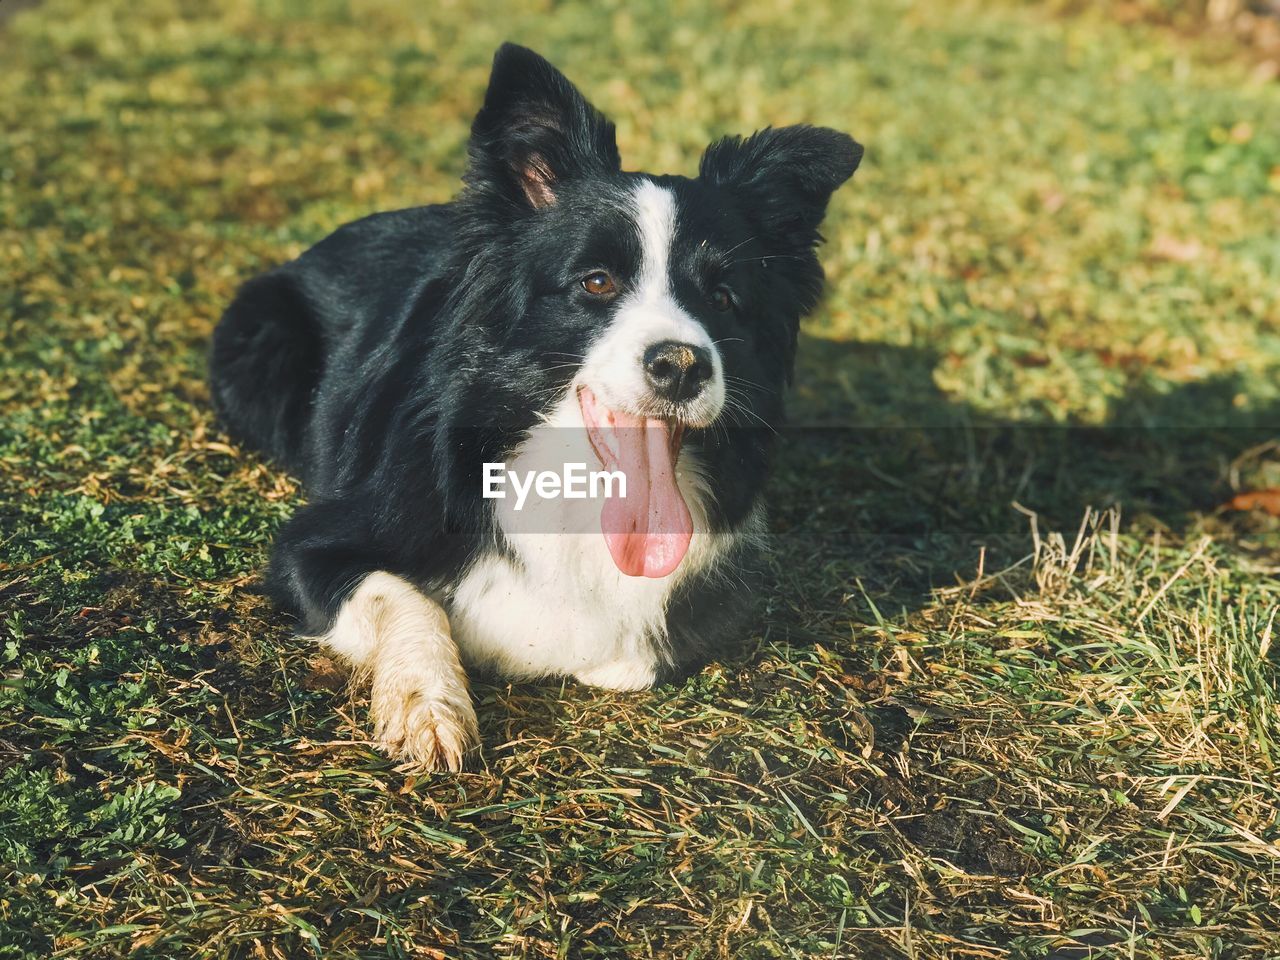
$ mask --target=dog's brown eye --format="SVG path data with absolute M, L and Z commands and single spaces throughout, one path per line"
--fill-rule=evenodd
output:
M 729 310 L 733 304 L 732 296 L 725 287 L 717 287 L 710 293 L 710 302 L 713 309 L 722 312 Z
M 583 278 L 581 284 L 584 290 L 594 296 L 610 296 L 616 292 L 616 284 L 611 275 L 604 271 L 596 271 Z

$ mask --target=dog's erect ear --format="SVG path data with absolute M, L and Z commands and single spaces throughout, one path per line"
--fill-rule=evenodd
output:
M 849 136 L 827 128 L 800 125 L 762 130 L 745 139 L 730 136 L 709 146 L 700 163 L 700 178 L 735 192 L 743 201 L 744 210 L 757 224 L 766 243 L 797 252 L 813 248 L 819 238 L 818 229 L 832 193 L 854 173 L 861 160 L 864 149 Z
M 497 50 L 483 107 L 472 124 L 467 184 L 484 191 L 494 191 L 526 207 L 541 208 L 554 204 L 560 182 L 592 174 L 608 175 L 621 169 L 613 125 L 581 95 L 571 82 L 544 58 L 524 47 L 508 43 Z

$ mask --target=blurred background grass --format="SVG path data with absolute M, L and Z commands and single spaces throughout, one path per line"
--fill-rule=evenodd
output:
M 1238 493 L 1280 487 L 1280 90 L 1266 4 L 897 2 L 412 4 L 292 0 L 45 2 L 0 25 L 0 938 L 0 956 L 991 956 L 1259 956 L 1278 951 L 1276 622 L 1280 536 L 1268 511 L 1223 509 Z M 780 562 L 745 652 L 678 687 L 626 697 L 557 684 L 477 687 L 486 766 L 464 777 L 421 779 L 394 769 L 361 743 L 363 710 L 252 591 L 273 529 L 298 501 L 292 479 L 230 445 L 211 422 L 203 380 L 208 333 L 237 283 L 358 215 L 451 197 L 493 49 L 511 38 L 551 57 L 616 121 L 626 167 L 691 174 L 708 139 L 772 124 L 815 122 L 847 130 L 868 146 L 863 168 L 833 202 L 823 254 L 831 292 L 805 329 L 793 412 L 806 429 L 787 436 L 773 498 Z

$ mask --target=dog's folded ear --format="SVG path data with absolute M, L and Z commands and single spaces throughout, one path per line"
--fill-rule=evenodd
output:
M 700 178 L 725 188 L 742 198 L 744 212 L 757 223 L 766 242 L 791 251 L 809 250 L 820 240 L 818 229 L 832 193 L 854 173 L 862 158 L 863 148 L 848 135 L 828 128 L 800 125 L 765 129 L 745 138 L 727 137 L 709 146 L 700 163 Z
M 564 181 L 593 174 L 608 175 L 621 169 L 614 127 L 559 70 L 532 50 L 507 42 L 497 51 L 484 104 L 473 122 L 469 147 L 469 165 L 465 180 L 471 188 L 501 196 L 526 208 L 542 208 L 555 203 L 558 186 Z

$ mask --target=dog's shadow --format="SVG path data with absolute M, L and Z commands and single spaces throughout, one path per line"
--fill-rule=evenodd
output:
M 774 575 L 779 579 L 766 621 L 793 642 L 830 634 L 830 618 L 852 592 L 866 592 L 895 611 L 919 605 L 933 589 L 974 573 L 979 550 L 986 547 L 989 565 L 1028 552 L 1028 519 L 1013 503 L 1038 514 L 1040 528 L 1074 532 L 1086 508 L 1119 505 L 1125 518 L 1140 519 L 1180 534 L 1230 497 L 1233 466 L 1251 457 L 1275 459 L 1280 448 L 1280 404 L 1251 404 L 1237 376 L 1217 377 L 1165 390 L 1135 370 L 1124 394 L 1110 404 L 1102 425 L 1002 419 L 946 396 L 934 378 L 941 359 L 926 350 L 875 343 L 843 342 L 802 334 L 790 425 L 780 438 L 778 464 L 769 494 L 771 525 L 777 547 Z

